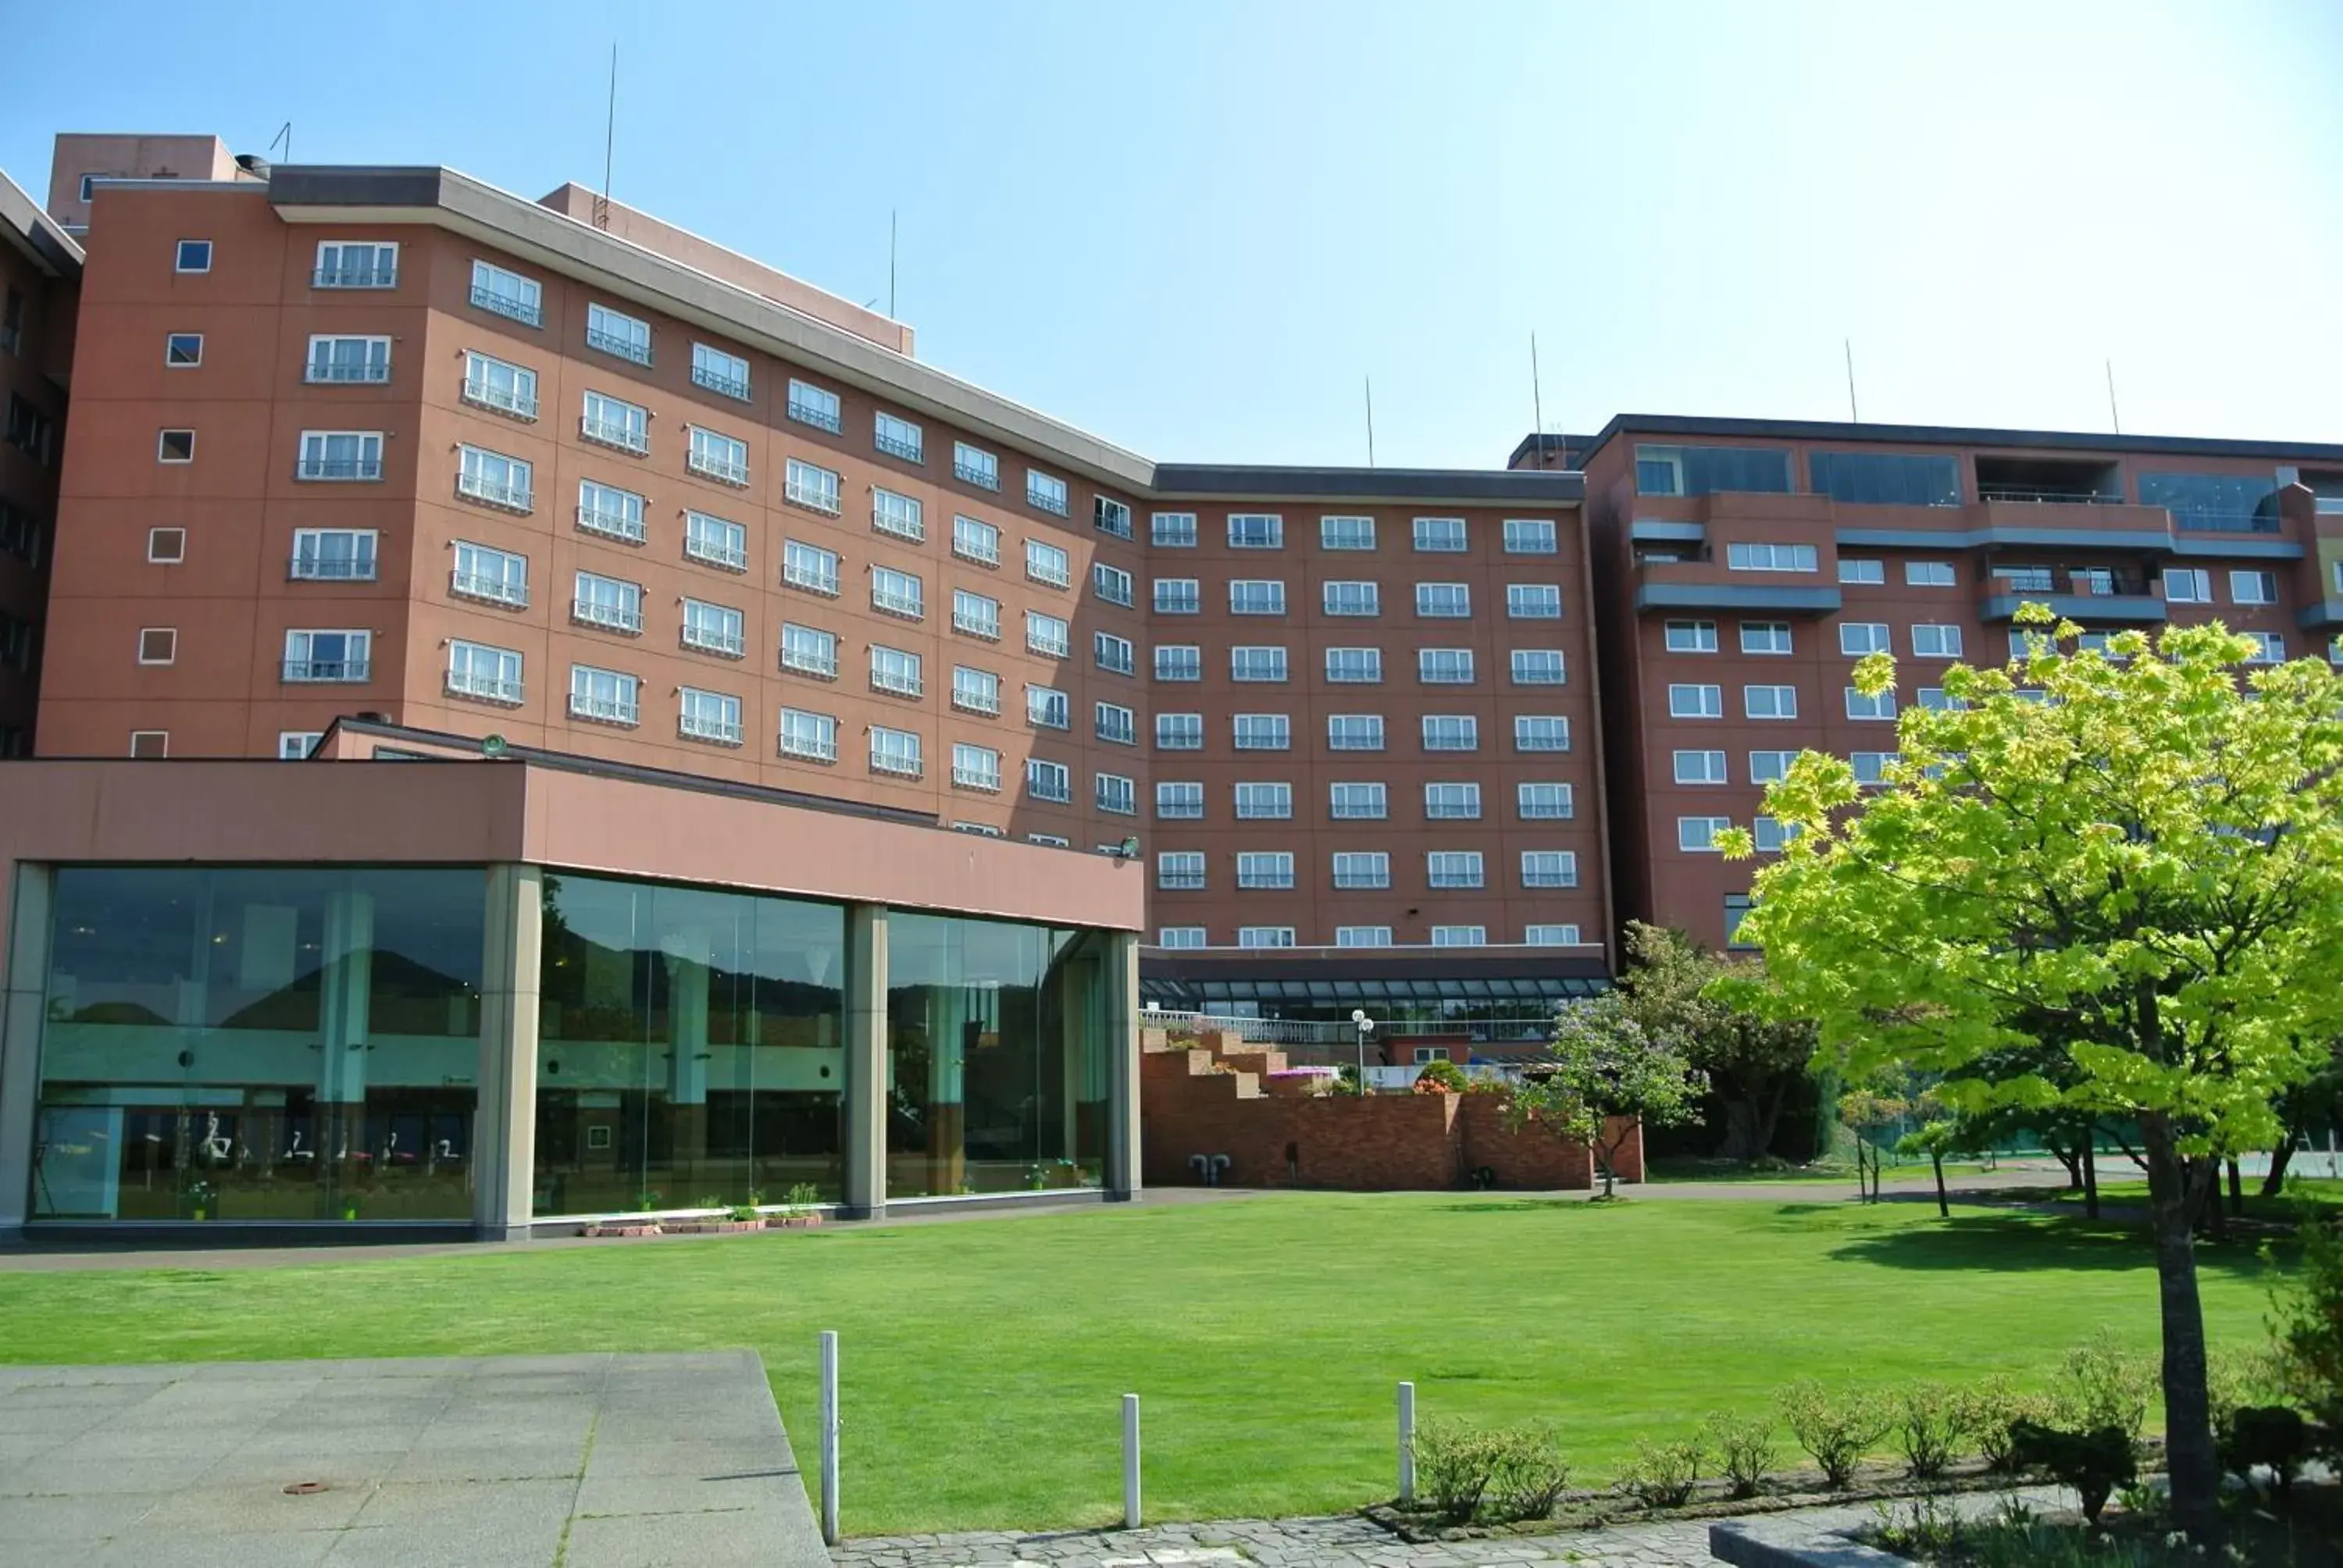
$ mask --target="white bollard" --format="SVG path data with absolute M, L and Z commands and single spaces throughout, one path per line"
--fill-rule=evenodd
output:
M 834 1331 L 822 1331 L 820 1335 L 820 1459 L 821 1531 L 826 1544 L 834 1546 L 840 1543 L 839 1405 L 838 1386 L 838 1333 Z
M 1398 1457 L 1398 1501 L 1403 1507 L 1413 1505 L 1415 1487 L 1415 1460 L 1413 1447 L 1414 1433 L 1414 1384 L 1403 1380 L 1397 1386 Z
M 1126 1393 L 1122 1400 L 1122 1422 L 1124 1526 L 1127 1530 L 1140 1527 L 1141 1512 L 1140 1399 L 1136 1393 Z

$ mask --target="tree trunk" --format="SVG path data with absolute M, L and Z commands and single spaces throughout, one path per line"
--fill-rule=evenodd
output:
M 1931 1156 L 1939 1206 L 1940 1218 L 1949 1218 L 1949 1210 L 1944 1173 L 1943 1155 L 1939 1151 L 1931 1150 Z
M 2260 1192 L 2264 1198 L 2275 1198 L 2282 1194 L 2286 1172 L 2298 1141 L 2298 1131 L 2289 1127 L 2288 1136 L 2271 1151 L 2269 1169 L 2261 1184 Z
M 2244 1200 L 2239 1165 L 2235 1157 L 2226 1161 L 2226 1173 L 2229 1210 L 2232 1216 L 2242 1218 L 2244 1211 Z
M 2046 1131 L 2041 1137 L 2045 1149 L 2056 1158 L 2066 1169 L 2068 1176 L 2070 1191 L 2081 1191 L 2085 1185 L 2081 1155 L 2079 1151 L 2072 1151 L 2056 1141 Z
M 2083 1141 L 2080 1161 L 2087 1219 L 2096 1221 L 2102 1217 L 2096 1164 L 2096 1127 L 2086 1131 Z
M 2162 1385 L 2166 1415 L 2167 1459 L 2173 1518 L 2198 1544 L 2217 1544 L 2220 1534 L 2219 1477 L 2207 1396 L 2207 1351 L 2194 1253 L 2193 1218 L 2199 1197 L 2187 1165 L 2177 1153 L 2175 1132 L 2162 1111 L 2141 1116 L 2141 1129 L 2147 1163 L 2162 1332 Z

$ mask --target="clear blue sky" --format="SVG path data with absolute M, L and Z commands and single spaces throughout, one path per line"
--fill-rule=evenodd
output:
M 2110 357 L 2126 431 L 2343 440 L 2343 5 L 2303 4 L 1615 4 L 1121 3 L 619 5 L 22 4 L 9 29 L 0 164 L 38 196 L 56 129 L 214 132 L 256 151 L 290 118 L 298 161 L 444 163 L 528 196 L 601 176 L 607 55 L 620 46 L 615 196 L 854 299 L 886 303 L 890 209 L 900 213 L 899 304 L 926 360 L 1161 460 L 1362 462 L 1362 378 L 1373 376 L 1379 462 L 1494 467 L 1533 424 L 1529 337 L 1539 339 L 1546 428 L 1591 429 L 1614 411 L 1843 418 L 1848 337 L 1865 418 L 2106 429 Z

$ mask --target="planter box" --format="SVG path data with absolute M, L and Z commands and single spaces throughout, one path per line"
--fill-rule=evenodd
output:
M 638 1224 L 599 1224 L 585 1226 L 579 1233 L 585 1237 L 606 1238 L 656 1236 L 663 1234 L 661 1226 L 655 1221 Z
M 816 1228 L 822 1222 L 822 1216 L 816 1212 L 794 1216 L 775 1216 L 763 1222 L 766 1228 Z
M 659 1229 L 667 1233 L 696 1234 L 700 1233 L 727 1233 L 764 1230 L 769 1221 L 761 1218 L 755 1220 L 689 1221 L 663 1223 Z

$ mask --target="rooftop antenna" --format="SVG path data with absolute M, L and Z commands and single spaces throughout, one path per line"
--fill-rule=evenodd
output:
M 897 304 L 896 296 L 898 214 L 896 209 L 890 208 L 890 276 L 888 295 L 889 310 L 887 315 L 890 320 L 897 319 L 896 313 Z
M 611 52 L 606 126 L 606 153 L 604 176 L 601 188 L 593 204 L 593 226 L 604 230 L 608 229 L 615 137 L 615 102 L 618 46 L 614 39 Z
M 280 142 L 284 145 L 284 161 L 289 165 L 292 161 L 292 123 L 288 118 L 266 149 L 273 153 Z
M 1368 466 L 1373 468 L 1375 465 L 1372 393 L 1372 376 L 1364 377 L 1367 449 Z
M 1843 338 L 1843 347 L 1845 353 L 1850 409 L 1850 422 L 1859 423 L 1859 412 L 1857 407 L 1854 370 L 1852 361 L 1851 338 Z
M 2115 385 L 2112 374 L 2111 357 L 2105 361 L 2106 374 L 2114 433 L 2121 435 L 2119 414 L 2117 409 Z
M 1540 466 L 1544 465 L 1542 394 L 1535 333 L 1530 333 L 1530 346 L 1533 368 L 1534 412 L 1534 446 Z

